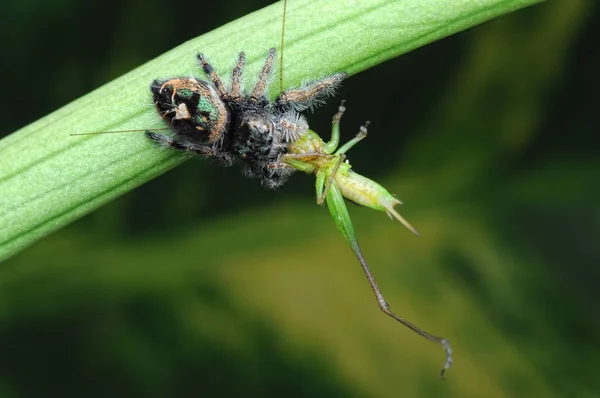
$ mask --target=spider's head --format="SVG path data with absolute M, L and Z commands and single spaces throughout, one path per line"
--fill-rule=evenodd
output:
M 181 134 L 194 138 L 206 143 L 215 143 L 221 141 L 229 123 L 229 111 L 212 86 L 205 82 L 192 78 L 173 78 L 163 81 L 155 80 L 150 87 L 153 94 L 155 104 L 159 113 L 172 129 Z

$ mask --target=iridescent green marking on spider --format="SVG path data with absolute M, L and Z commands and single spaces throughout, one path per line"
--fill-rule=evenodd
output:
M 431 334 L 392 312 L 384 298 L 372 274 L 359 245 L 356 236 L 345 202 L 345 198 L 364 206 L 384 212 L 391 218 L 395 218 L 408 228 L 414 234 L 418 235 L 417 231 L 398 213 L 393 208 L 401 202 L 379 184 L 372 180 L 353 172 L 349 163 L 346 159 L 346 152 L 367 136 L 366 125 L 361 128 L 357 136 L 338 149 L 340 135 L 339 124 L 342 115 L 345 110 L 343 102 L 333 120 L 331 141 L 325 143 L 315 131 L 308 130 L 295 141 L 288 145 L 288 153 L 283 157 L 283 161 L 297 170 L 316 175 L 316 185 L 317 203 L 321 204 L 326 201 L 330 212 L 338 228 L 352 249 L 360 263 L 378 302 L 379 307 L 384 313 L 430 341 L 442 345 L 447 356 L 441 372 L 441 377 L 452 364 L 452 352 L 449 341 Z
M 212 103 L 210 99 L 202 96 L 198 100 L 196 116 L 195 118 L 197 123 L 205 128 L 210 130 L 214 129 L 219 120 L 220 115 L 219 111 L 215 108 L 215 104 Z
M 210 100 L 210 99 L 204 97 L 200 97 L 198 101 L 197 110 L 201 113 L 207 113 L 209 114 L 209 118 L 210 120 L 214 120 L 218 117 L 218 113 L 214 105 Z
M 192 90 L 185 88 L 183 89 L 179 89 L 177 92 L 178 95 L 186 99 L 191 99 L 193 95 L 193 94 Z

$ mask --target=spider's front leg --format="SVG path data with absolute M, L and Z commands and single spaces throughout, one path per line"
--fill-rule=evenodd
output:
M 169 147 L 182 151 L 191 152 L 202 155 L 206 155 L 210 152 L 210 147 L 206 146 L 200 145 L 191 141 L 181 138 L 175 138 L 165 135 L 146 130 L 145 133 L 146 137 L 162 146 Z
M 218 94 L 222 99 L 228 99 L 229 95 L 226 88 L 221 80 L 219 75 L 215 69 L 210 65 L 203 54 L 199 53 L 197 56 L 198 61 L 207 77 L 210 79 Z M 243 58 L 244 53 L 240 54 L 240 58 Z M 244 60 L 242 59 L 242 64 Z
M 145 132 L 146 137 L 162 146 L 169 147 L 182 151 L 195 153 L 195 154 L 218 160 L 223 166 L 228 167 L 232 166 L 235 162 L 235 158 L 229 153 L 223 152 L 211 145 L 200 144 L 180 136 L 172 137 L 147 130 Z

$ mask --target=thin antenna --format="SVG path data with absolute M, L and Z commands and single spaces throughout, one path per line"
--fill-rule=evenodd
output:
M 68 134 L 71 136 L 92 135 L 109 134 L 123 133 L 136 132 L 144 132 L 148 130 L 149 129 L 135 129 L 134 130 L 130 130 L 108 131 L 90 132 L 80 133 L 76 133 Z M 154 130 L 169 130 L 169 128 L 157 128 L 155 129 L 151 129 Z
M 284 41 L 285 27 L 285 23 L 287 4 L 287 0 L 283 1 L 284 6 L 282 22 L 281 35 L 280 57 L 280 92 L 283 92 L 283 71 L 284 49 Z

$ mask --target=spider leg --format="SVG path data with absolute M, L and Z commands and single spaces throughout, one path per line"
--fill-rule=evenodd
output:
M 211 145 L 204 145 L 193 142 L 184 138 L 173 138 L 169 136 L 155 133 L 151 131 L 145 131 L 146 137 L 160 145 L 173 148 L 181 151 L 190 152 L 200 155 L 218 159 L 224 166 L 229 166 L 233 164 L 234 160 L 232 156 L 224 153 L 215 148 Z
M 242 97 L 242 79 L 245 62 L 245 56 L 244 52 L 240 52 L 238 59 L 233 71 L 231 86 L 230 95 L 232 101 L 239 101 Z
M 279 119 L 277 123 L 279 127 L 279 129 L 283 135 L 283 142 L 290 143 L 296 141 L 303 133 L 307 131 L 309 127 L 307 122 L 305 118 L 300 114 L 291 110 L 284 113 Z
M 323 78 L 306 84 L 299 88 L 287 90 L 280 94 L 275 102 L 277 107 L 282 108 L 292 108 L 299 111 L 309 108 L 313 108 L 324 103 L 325 99 L 333 94 L 347 74 L 343 72 L 332 75 Z
M 222 99 L 229 99 L 229 94 L 226 89 L 217 72 L 207 61 L 203 53 L 199 53 L 197 57 L 199 62 L 208 78 L 210 79 L 217 91 L 219 95 Z
M 160 145 L 174 148 L 175 149 L 188 152 L 205 155 L 209 149 L 209 147 L 199 145 L 184 139 L 175 139 L 166 135 L 159 134 L 149 131 L 145 131 L 145 136 Z
M 255 102 L 260 100 L 264 94 L 267 88 L 269 83 L 269 79 L 273 65 L 275 57 L 275 49 L 271 48 L 265 61 L 265 63 L 259 75 L 259 78 L 254 87 L 249 98 Z

